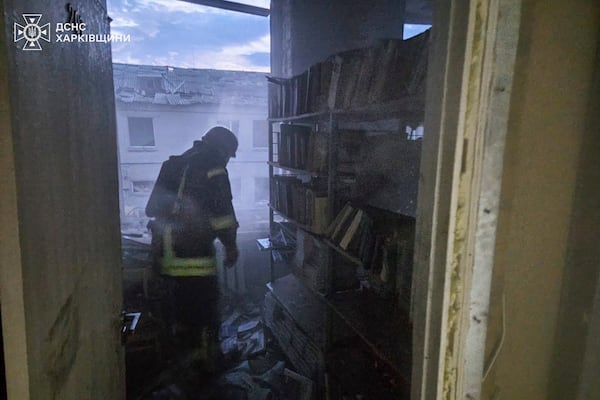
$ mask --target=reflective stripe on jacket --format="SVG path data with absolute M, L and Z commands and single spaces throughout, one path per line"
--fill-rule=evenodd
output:
M 216 231 L 231 228 L 236 228 L 238 223 L 235 216 L 230 214 L 231 215 L 227 215 L 218 217 L 214 217 L 208 218 L 212 228 Z
M 177 277 L 204 276 L 209 276 L 216 275 L 216 256 L 185 258 L 177 257 L 173 251 L 172 234 L 172 226 L 166 225 L 163 235 L 163 256 L 160 260 L 160 271 L 162 275 Z

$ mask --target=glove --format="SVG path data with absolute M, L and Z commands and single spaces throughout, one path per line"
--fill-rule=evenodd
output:
M 239 257 L 239 251 L 236 244 L 225 248 L 225 253 L 224 266 L 229 268 L 233 266 L 237 261 Z

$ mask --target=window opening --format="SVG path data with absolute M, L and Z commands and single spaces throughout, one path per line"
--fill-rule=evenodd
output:
M 155 145 L 154 127 L 152 118 L 142 117 L 128 117 L 129 139 L 130 146 L 137 147 L 154 147 Z

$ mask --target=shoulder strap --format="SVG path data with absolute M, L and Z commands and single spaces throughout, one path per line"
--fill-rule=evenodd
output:
M 187 172 L 189 165 L 190 164 L 186 164 L 181 177 L 176 199 L 173 205 L 173 215 L 174 215 L 178 214 L 181 210 L 183 197 L 183 193 L 185 186 Z

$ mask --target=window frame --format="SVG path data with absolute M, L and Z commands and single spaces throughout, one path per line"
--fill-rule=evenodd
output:
M 154 126 L 154 117 L 132 116 L 127 116 L 128 132 L 128 151 L 152 151 L 156 150 L 156 132 Z M 132 120 L 150 120 L 151 131 L 152 139 L 152 145 L 145 145 L 133 144 L 132 137 L 134 133 L 132 129 Z M 141 131 L 134 131 L 137 133 Z

